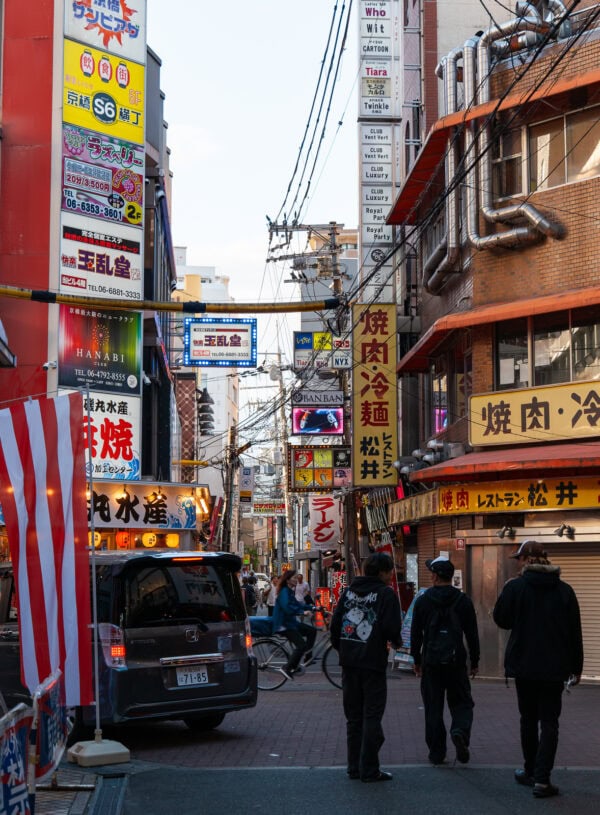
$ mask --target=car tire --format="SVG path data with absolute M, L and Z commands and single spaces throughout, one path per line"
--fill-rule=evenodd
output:
M 223 721 L 226 714 L 222 712 L 207 715 L 189 716 L 184 718 L 183 720 L 187 727 L 194 732 L 200 733 L 217 728 Z

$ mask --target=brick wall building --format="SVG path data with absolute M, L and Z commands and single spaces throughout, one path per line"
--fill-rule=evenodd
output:
M 418 421 L 408 436 L 404 472 L 414 497 L 391 508 L 394 517 L 416 528 L 421 582 L 427 584 L 422 562 L 433 552 L 447 551 L 460 568 L 463 588 L 472 595 L 478 611 L 482 637 L 482 673 L 501 675 L 503 639 L 489 615 L 502 584 L 513 572 L 507 556 L 523 538 L 540 539 L 580 597 L 586 646 L 585 676 L 600 678 L 600 627 L 597 614 L 600 549 L 597 478 L 600 462 L 600 229 L 600 5 L 580 2 L 575 13 L 559 2 L 519 3 L 513 19 L 477 33 L 443 59 L 437 74 L 445 87 L 446 109 L 433 124 L 390 213 L 388 223 L 404 227 L 417 253 L 419 340 L 399 359 L 400 388 L 417 401 Z

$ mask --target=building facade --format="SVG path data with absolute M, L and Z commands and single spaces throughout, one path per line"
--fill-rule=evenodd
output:
M 504 22 L 481 29 L 453 47 L 438 63 L 436 74 L 443 89 L 444 105 L 414 160 L 387 220 L 409 235 L 413 253 L 416 329 L 400 358 L 398 374 L 413 421 L 404 432 L 403 469 L 411 496 L 389 508 L 392 521 L 409 524 L 416 531 L 420 582 L 425 583 L 424 559 L 446 551 L 459 566 L 459 579 L 476 604 L 482 637 L 482 674 L 501 675 L 504 635 L 495 628 L 490 613 L 504 581 L 514 573 L 508 555 L 525 538 L 540 540 L 578 594 L 582 612 L 586 655 L 584 674 L 592 679 L 600 677 L 600 629 L 597 612 L 597 587 L 600 576 L 600 525 L 598 515 L 600 338 L 598 240 L 594 225 L 599 215 L 600 139 L 599 8 L 583 1 L 574 13 L 557 0 L 516 5 L 515 14 Z

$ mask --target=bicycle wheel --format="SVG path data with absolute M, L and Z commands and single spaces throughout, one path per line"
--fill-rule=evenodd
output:
M 253 641 L 253 650 L 257 659 L 258 677 L 258 688 L 262 690 L 273 690 L 281 686 L 287 681 L 286 677 L 278 670 L 287 664 L 288 658 L 288 654 L 282 645 L 273 639 L 267 638 L 261 638 Z
M 329 682 L 337 688 L 342 689 L 342 668 L 339 664 L 339 657 L 337 652 L 330 643 L 323 654 L 322 663 L 322 670 Z

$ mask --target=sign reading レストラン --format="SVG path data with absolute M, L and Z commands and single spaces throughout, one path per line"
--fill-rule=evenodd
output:
M 469 439 L 471 444 L 479 446 L 549 442 L 564 439 L 586 438 L 600 436 L 600 389 L 597 382 L 590 381 L 519 390 L 503 391 L 471 397 L 469 413 Z
M 527 479 L 444 486 L 388 505 L 388 524 L 393 525 L 412 522 L 429 517 L 470 514 L 488 514 L 495 513 L 595 509 L 600 508 L 600 477 L 590 476 L 574 476 L 538 479 Z

